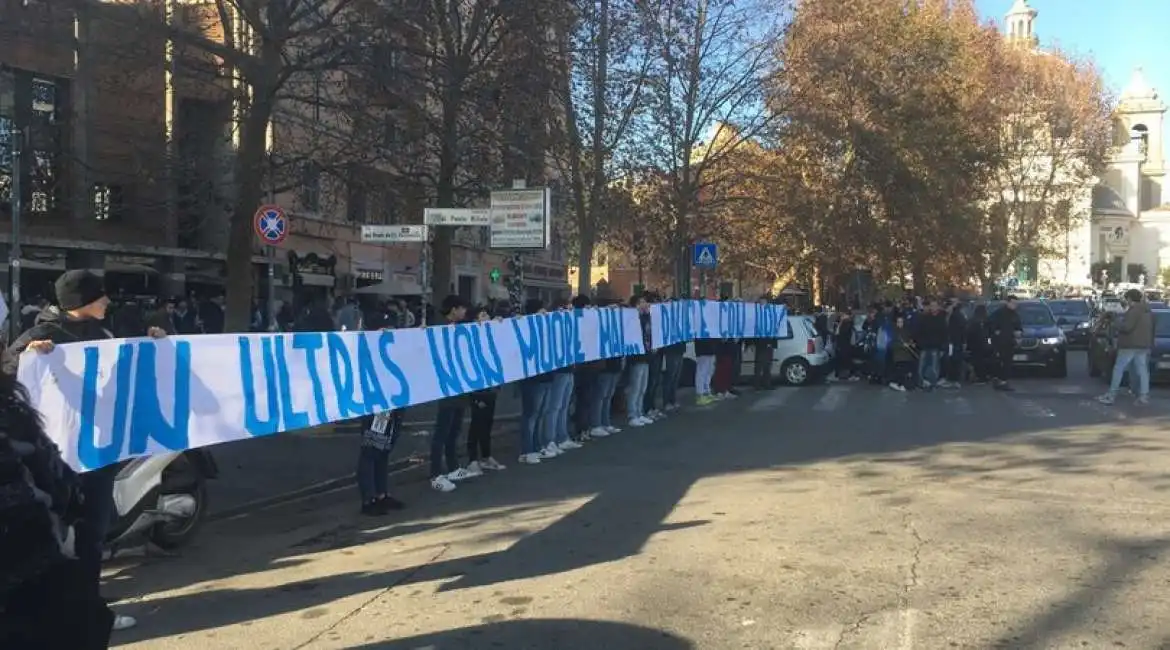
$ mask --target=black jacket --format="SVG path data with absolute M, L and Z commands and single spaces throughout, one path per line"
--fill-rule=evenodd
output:
M 1023 329 L 1019 315 L 1016 311 L 1005 306 L 997 310 L 989 316 L 988 321 L 989 336 L 994 345 L 1001 346 L 1014 345 L 1016 331 L 1021 333 Z
M 946 316 L 942 311 L 937 313 L 923 312 L 917 319 L 914 340 L 920 350 L 946 350 L 948 343 L 948 326 Z
M 62 344 L 100 340 L 114 337 L 112 333 L 105 329 L 101 322 L 93 320 L 74 320 L 61 313 L 56 306 L 50 306 L 40 312 L 33 327 L 25 331 L 7 348 L 0 363 L 0 371 L 9 374 L 16 374 L 20 355 L 27 349 L 29 343 L 39 340 L 48 340 L 58 345 Z
M 956 346 L 961 346 L 965 342 L 967 331 L 967 319 L 960 308 L 956 306 L 953 309 L 948 321 L 948 333 L 950 343 Z

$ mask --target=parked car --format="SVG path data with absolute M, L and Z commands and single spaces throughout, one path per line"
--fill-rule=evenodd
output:
M 815 330 L 813 317 L 793 315 L 787 318 L 786 336 L 778 339 L 772 363 L 772 375 L 791 385 L 805 385 L 822 379 L 830 367 L 830 358 Z M 684 356 L 681 384 L 685 386 L 694 386 L 695 360 L 693 343 L 688 343 Z M 754 346 L 748 344 L 744 350 L 740 370 L 740 377 L 753 377 L 755 368 Z
M 1064 334 L 1069 348 L 1087 348 L 1089 344 L 1092 318 L 1092 307 L 1086 299 L 1064 299 L 1046 301 L 1056 319 L 1056 323 Z
M 1089 374 L 1093 377 L 1101 377 L 1106 381 L 1112 381 L 1112 372 L 1117 354 L 1116 340 L 1117 336 L 1117 326 L 1120 321 L 1120 316 L 1100 318 L 1094 329 L 1089 351 Z M 1152 384 L 1170 382 L 1170 309 L 1154 309 L 1154 340 L 1150 358 L 1150 375 Z
M 1067 340 L 1047 302 L 1039 300 L 1018 300 L 1017 309 L 1023 329 L 1023 334 L 1016 342 L 1012 360 L 1013 367 L 1034 368 L 1043 369 L 1050 377 L 1061 378 L 1067 377 Z M 1002 308 L 1005 303 L 1001 301 L 991 301 L 987 305 L 989 315 Z

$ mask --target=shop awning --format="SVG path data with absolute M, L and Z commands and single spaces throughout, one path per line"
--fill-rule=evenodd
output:
M 353 293 L 361 295 L 404 296 L 419 296 L 423 294 L 422 288 L 416 280 L 410 280 L 403 278 L 396 278 L 387 280 L 380 283 L 356 289 Z

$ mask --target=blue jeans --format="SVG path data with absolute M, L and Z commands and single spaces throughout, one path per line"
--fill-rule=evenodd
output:
M 357 472 L 357 480 L 362 503 L 367 503 L 387 494 L 388 486 L 388 462 L 390 451 L 367 446 L 361 446 L 360 451 Z
M 540 442 L 541 424 L 547 408 L 552 382 L 530 379 L 520 384 L 521 410 L 521 454 L 528 454 L 537 452 L 541 446 Z
M 611 427 L 611 411 L 612 403 L 619 381 L 620 373 L 614 372 L 602 372 L 597 375 L 593 397 L 593 407 L 590 421 L 591 427 Z
M 1132 368 L 1130 379 L 1130 388 L 1134 389 L 1134 374 L 1138 381 L 1138 388 L 1137 392 L 1140 397 L 1147 397 L 1149 393 L 1149 351 L 1144 349 L 1118 349 L 1110 384 L 1109 394 L 1112 395 L 1118 392 L 1123 375 L 1126 370 Z
M 682 372 L 684 353 L 680 352 L 669 352 L 665 354 L 665 367 L 662 378 L 662 398 L 664 406 L 673 404 L 677 404 L 677 392 Z
M 550 390 L 547 407 L 547 417 L 544 423 L 543 447 L 553 443 L 561 443 L 569 440 L 568 425 L 568 415 L 574 384 L 574 375 L 570 372 L 560 372 L 554 374 Z
M 644 392 L 642 413 L 645 414 L 656 410 L 656 401 L 657 395 L 663 376 L 663 355 L 659 352 L 651 352 L 648 367 L 647 386 Z
M 435 427 L 431 437 L 430 468 L 430 477 L 434 478 L 452 472 L 458 468 L 457 445 L 463 419 L 463 406 L 455 407 L 443 406 L 438 409 L 436 417 Z
M 942 355 L 942 350 L 934 349 L 925 349 L 920 351 L 918 369 L 918 373 L 920 381 L 927 385 L 932 386 L 936 385 L 939 381 Z
M 644 361 L 630 363 L 628 370 L 628 376 L 626 389 L 627 417 L 632 420 L 643 416 L 644 397 L 646 392 L 649 376 L 649 364 Z

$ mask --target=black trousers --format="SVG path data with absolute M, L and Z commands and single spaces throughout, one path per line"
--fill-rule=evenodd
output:
M 77 560 L 63 561 L 44 573 L 18 587 L 6 600 L 0 603 L 0 648 L 16 650 L 105 650 L 108 646 L 114 618 L 114 614 L 93 588 L 91 572 Z
M 597 397 L 598 371 L 591 369 L 583 369 L 575 372 L 574 383 L 574 424 L 573 429 L 570 433 L 573 437 L 589 431 L 592 427 L 593 405 Z
M 998 342 L 993 344 L 992 353 L 993 351 L 992 376 L 997 379 L 1005 382 L 1010 380 L 1012 368 L 1012 358 L 1014 350 L 1014 342 L 1010 342 L 1002 343 Z
M 479 395 L 474 395 L 471 399 L 471 415 L 467 441 L 467 447 L 469 462 L 492 457 L 491 439 L 497 400 L 497 392 L 493 391 Z

